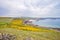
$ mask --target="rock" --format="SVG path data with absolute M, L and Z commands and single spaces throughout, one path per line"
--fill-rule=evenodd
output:
M 0 40 L 15 40 L 16 38 L 16 36 L 14 35 L 2 33 L 0 33 Z
M 0 32 L 0 39 L 2 39 L 2 34 Z

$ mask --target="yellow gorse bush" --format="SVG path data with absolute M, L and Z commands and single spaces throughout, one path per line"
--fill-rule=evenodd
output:
M 39 31 L 39 29 L 31 27 L 18 27 L 18 29 L 23 30 L 34 31 Z
M 9 27 L 15 28 L 19 30 L 23 30 L 34 31 L 39 31 L 44 32 L 42 31 L 47 32 L 49 32 L 49 30 L 44 30 L 41 28 L 37 28 L 30 25 L 25 24 L 27 25 L 23 24 L 24 21 L 21 19 L 15 19 L 11 21 L 11 26 Z M 50 31 L 52 32 L 51 29 Z
M 14 24 L 18 25 L 23 24 L 23 20 L 21 19 L 13 19 L 11 22 L 11 24 Z
M 34 31 L 38 31 L 40 29 L 34 28 L 35 27 L 28 25 L 24 25 L 23 27 L 23 20 L 21 19 L 13 19 L 11 22 L 12 26 L 11 24 L 11 27 L 16 28 L 20 30 L 29 30 Z

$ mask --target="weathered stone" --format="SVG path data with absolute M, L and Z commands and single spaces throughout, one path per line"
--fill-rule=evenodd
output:
M 0 33 L 0 40 L 15 40 L 16 36 L 14 35 L 2 33 Z

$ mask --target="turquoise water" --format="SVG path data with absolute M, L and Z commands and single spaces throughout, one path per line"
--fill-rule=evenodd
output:
M 41 20 L 34 22 L 34 24 L 46 27 L 58 28 L 60 28 L 60 19 L 53 20 L 49 19 L 45 19 L 47 20 Z

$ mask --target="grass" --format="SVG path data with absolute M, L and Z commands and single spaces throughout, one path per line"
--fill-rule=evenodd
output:
M 36 25 L 36 27 L 32 25 L 33 26 L 29 25 L 26 25 L 22 23 L 24 21 L 20 19 L 13 19 L 12 21 L 5 23 L 7 22 L 0 22 L 0 32 L 3 33 L 8 33 L 16 35 L 16 40 L 30 40 L 28 39 L 33 40 L 60 40 L 60 32 L 58 32 L 54 30 L 46 29 L 42 28 L 38 28 Z M 18 22 L 18 20 L 19 20 L 19 21 Z

